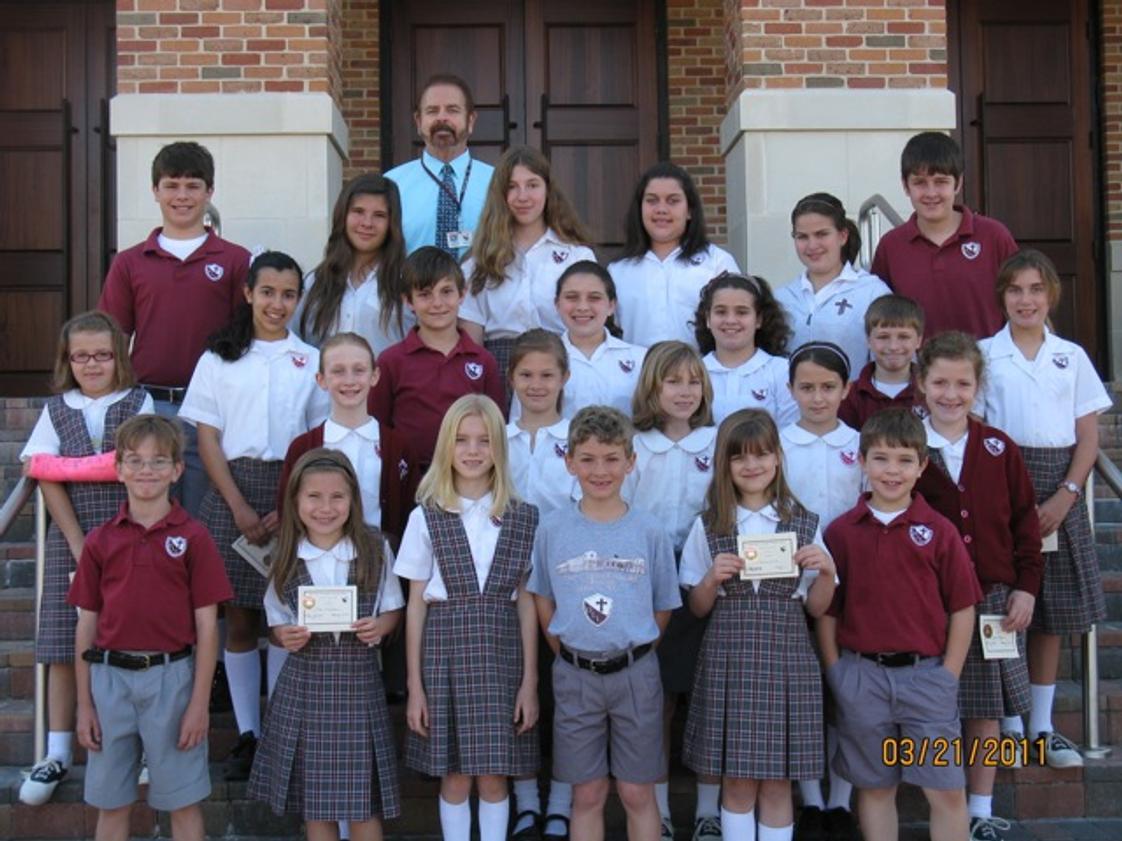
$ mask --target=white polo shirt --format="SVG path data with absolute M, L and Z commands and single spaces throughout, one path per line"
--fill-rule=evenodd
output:
M 1067 447 L 1076 444 L 1075 422 L 1078 418 L 1109 409 L 1113 404 L 1086 353 L 1079 345 L 1061 338 L 1046 329 L 1045 339 L 1034 360 L 1027 360 L 1013 342 L 1009 324 L 1000 331 L 979 343 L 986 360 L 984 388 L 978 404 L 982 405 L 986 422 L 1004 431 L 1021 447 Z
M 647 348 L 631 344 L 613 336 L 604 330 L 604 340 L 589 357 L 571 343 L 568 332 L 561 335 L 569 357 L 570 377 L 564 388 L 562 414 L 570 418 L 581 408 L 592 405 L 607 405 L 618 409 L 630 417 L 632 413 L 632 396 L 639 378 Z
M 872 301 L 891 292 L 887 285 L 876 276 L 855 268 L 846 261 L 839 275 L 816 292 L 805 272 L 797 279 L 777 290 L 775 296 L 787 315 L 793 335 L 788 347 L 792 350 L 809 341 L 829 341 L 841 347 L 849 359 L 850 379 L 856 379 L 860 371 L 871 358 L 864 326 L 865 314 Z
M 570 265 L 583 260 L 595 260 L 595 253 L 587 246 L 564 242 L 549 228 L 545 234 L 524 253 L 516 252 L 514 260 L 506 269 L 505 280 L 497 287 L 487 286 L 478 295 L 468 294 L 459 311 L 459 318 L 482 326 L 487 339 L 515 337 L 532 328 L 541 327 L 558 334 L 566 329 L 555 307 L 556 287 L 559 277 Z M 470 280 L 475 263 L 470 257 L 463 265 L 464 276 Z
M 304 562 L 313 586 L 343 586 L 347 584 L 351 565 L 357 553 L 351 541 L 345 538 L 329 549 L 320 549 L 306 539 L 301 541 L 296 554 Z M 388 542 L 383 540 L 383 559 L 381 578 L 372 616 L 377 616 L 387 612 L 401 609 L 406 605 L 398 578 L 390 572 L 394 562 L 392 550 Z M 274 583 L 269 583 L 263 601 L 267 622 L 270 627 L 297 624 L 297 615 L 278 595 Z
M 637 433 L 634 438 L 636 465 L 624 487 L 624 497 L 638 509 L 647 511 L 656 517 L 670 536 L 676 552 L 681 550 L 692 521 L 702 509 L 706 492 L 712 478 L 716 432 L 716 426 L 706 426 L 695 429 L 679 441 L 673 441 L 657 429 Z
M 750 359 L 736 368 L 727 368 L 717 359 L 715 351 L 707 354 L 703 360 L 712 384 L 714 396 L 713 406 L 714 422 L 719 425 L 724 418 L 735 411 L 745 408 L 759 408 L 768 412 L 780 428 L 798 419 L 798 408 L 788 388 L 788 363 L 785 358 L 773 356 L 758 348 Z
M 417 322 L 409 307 L 403 307 L 402 329 L 398 329 L 396 319 L 392 319 L 386 330 L 382 330 L 380 323 L 382 308 L 377 286 L 378 278 L 377 268 L 373 267 L 366 275 L 362 283 L 355 287 L 349 279 L 345 284 L 337 315 L 328 336 L 343 332 L 353 332 L 363 337 L 370 344 L 376 355 L 380 355 L 386 348 L 403 340 L 405 335 Z M 290 324 L 293 329 L 299 329 L 309 293 L 315 282 L 315 272 L 309 272 L 304 279 L 304 291 Z M 301 335 L 302 340 L 309 341 L 308 337 Z
M 100 452 L 102 448 L 107 410 L 129 394 L 130 389 L 119 390 L 96 398 L 87 397 L 78 389 L 70 389 L 61 396 L 67 407 L 81 411 L 95 451 Z M 19 457 L 23 462 L 38 454 L 58 455 L 61 447 L 61 441 L 51 419 L 49 410 L 45 405 Z M 154 404 L 150 395 L 145 394 L 138 414 L 154 414 Z
M 344 453 L 350 461 L 356 473 L 360 488 L 365 523 L 377 527 L 381 524 L 380 498 L 380 488 L 382 465 L 380 453 L 380 436 L 378 420 L 371 418 L 360 427 L 353 429 L 343 426 L 328 418 L 324 424 L 324 446 Z
M 784 459 L 784 474 L 791 490 L 806 509 L 818 515 L 820 528 L 825 528 L 837 517 L 853 508 L 858 502 L 862 488 L 863 476 L 858 457 L 860 433 L 839 421 L 836 429 L 820 437 L 795 423 L 782 428 L 780 436 Z
M 516 422 L 507 425 L 509 467 L 514 486 L 522 499 L 538 507 L 541 518 L 556 509 L 568 504 L 581 496 L 579 484 L 568 471 L 565 462 L 570 421 L 563 417 L 558 423 L 537 430 L 532 451 L 530 433 L 520 428 Z
M 439 565 L 435 563 L 431 538 L 422 507 L 417 506 L 410 514 L 393 569 L 395 574 L 413 581 L 426 582 L 422 596 L 426 602 L 447 601 L 448 594 L 440 572 Z M 476 501 L 459 497 L 460 515 L 467 536 L 480 592 L 484 587 L 492 565 L 501 527 L 491 516 L 492 496 L 489 492 Z M 512 601 L 517 598 L 517 587 L 511 594 Z
M 662 261 L 650 250 L 643 257 L 616 261 L 609 265 L 608 269 L 616 285 L 618 300 L 616 318 L 624 333 L 624 339 L 638 345 L 648 347 L 659 341 L 672 339 L 685 342 L 696 349 L 697 343 L 692 324 L 699 301 L 700 290 L 714 277 L 725 271 L 740 272 L 734 258 L 727 252 L 711 243 L 706 249 L 685 260 L 680 259 L 680 249 L 675 249 Z
M 223 452 L 227 460 L 245 457 L 268 461 L 283 460 L 292 439 L 325 421 L 329 408 L 329 396 L 314 382 L 319 360 L 319 351 L 302 341 L 290 330 L 285 339 L 271 342 L 254 340 L 246 354 L 235 362 L 226 362 L 211 351 L 204 353 L 197 364 L 179 413 L 180 418 L 193 424 L 204 423 L 219 430 Z
M 951 442 L 935 430 L 931 424 L 929 417 L 923 419 L 928 448 L 938 450 L 950 477 L 956 484 L 959 482 L 969 436 L 968 431 L 963 434 L 957 441 Z

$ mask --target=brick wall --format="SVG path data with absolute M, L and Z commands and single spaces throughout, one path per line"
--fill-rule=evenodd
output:
M 725 47 L 725 12 L 723 0 L 667 0 L 667 26 L 669 137 L 671 159 L 688 170 L 699 188 L 711 238 L 722 243 L 726 241 L 725 173 L 719 138 L 720 124 L 726 113 L 724 89 L 726 72 Z
M 341 50 L 339 0 L 117 0 L 117 91 L 122 94 L 153 93 L 329 92 L 340 102 L 343 81 L 331 61 L 332 50 Z
M 740 68 L 729 68 L 728 89 L 730 99 L 746 88 L 878 88 L 947 87 L 946 44 L 946 12 L 944 0 L 738 0 L 726 0 L 727 42 L 739 55 Z
M 342 110 L 350 132 L 350 159 L 345 166 L 344 178 L 349 179 L 363 173 L 380 170 L 381 110 L 379 0 L 342 0 L 342 59 L 341 63 L 343 88 Z
M 1102 116 L 1104 172 L 1104 184 L 1108 237 L 1115 240 L 1122 239 L 1122 0 L 1102 0 L 1101 6 L 1102 22 L 1101 30 Z

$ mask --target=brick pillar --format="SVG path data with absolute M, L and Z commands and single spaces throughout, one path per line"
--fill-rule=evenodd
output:
M 947 89 L 946 9 L 938 0 L 725 0 L 728 113 L 721 127 L 721 145 L 727 166 L 729 246 L 743 265 L 781 286 L 802 272 L 790 242 L 789 213 L 799 197 L 821 189 L 836 194 L 854 219 L 861 203 L 873 193 L 882 193 L 905 217 L 910 210 L 899 186 L 899 153 L 909 136 L 924 129 L 952 130 L 955 122 L 954 96 Z
M 117 0 L 117 94 L 111 105 L 111 129 L 118 143 L 118 241 L 124 246 L 143 238 L 160 218 L 149 193 L 151 159 L 161 145 L 179 139 L 195 139 L 207 146 L 216 159 L 215 203 L 221 215 L 224 235 L 249 247 L 263 245 L 288 251 L 306 266 L 319 261 L 327 232 L 327 217 L 340 183 L 349 140 L 342 114 L 343 86 L 342 0 Z

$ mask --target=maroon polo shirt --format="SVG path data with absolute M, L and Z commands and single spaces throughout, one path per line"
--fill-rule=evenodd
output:
M 378 359 L 379 379 L 368 400 L 368 411 L 383 424 L 393 427 L 403 442 L 412 463 L 425 467 L 430 462 L 444 414 L 454 401 L 467 394 L 478 393 L 491 397 L 501 409 L 507 400 L 502 375 L 493 356 L 461 330 L 459 342 L 447 356 L 425 345 L 414 327 L 404 340 L 388 348 Z
M 975 213 L 966 207 L 954 206 L 963 215 L 958 230 L 939 247 L 920 233 L 915 212 L 907 222 L 884 235 L 879 242 L 870 271 L 881 278 L 897 293 L 915 300 L 923 309 L 925 316 L 925 336 L 932 336 L 947 330 L 961 330 L 981 339 L 992 335 L 1002 328 L 1005 319 L 993 292 L 1000 265 L 1019 248 L 1006 227 L 997 221 Z
M 210 231 L 204 243 L 184 261 L 160 248 L 157 239 L 162 229 L 156 227 L 145 241 L 117 254 L 106 277 L 97 307 L 113 316 L 126 334 L 135 334 L 130 359 L 138 381 L 143 384 L 186 388 L 209 336 L 227 324 L 238 305 L 244 300 L 242 290 L 248 273 L 250 254 L 246 249 L 222 239 Z
M 94 645 L 110 650 L 175 652 L 196 642 L 195 609 L 233 599 L 234 595 L 217 548 L 205 526 L 190 517 L 176 501 L 166 517 L 148 529 L 131 520 L 127 501 L 111 520 L 88 533 L 68 597 L 68 604 L 99 613 Z
M 1044 565 L 1039 524 L 1033 487 L 1019 448 L 1004 432 L 971 419 L 962 470 L 957 483 L 940 467 L 930 461 L 915 488 L 932 507 L 956 525 L 973 560 L 978 578 L 987 593 L 998 582 L 1036 596 L 1040 588 Z
M 891 397 L 878 390 L 872 381 L 876 363 L 870 362 L 863 368 L 858 377 L 851 385 L 848 394 L 839 407 L 838 416 L 847 425 L 859 431 L 865 422 L 873 415 L 886 408 L 910 408 L 922 417 L 927 414 L 922 395 L 916 387 L 916 370 L 913 364 L 911 381 L 897 396 Z
M 825 532 L 825 542 L 835 562 L 840 582 L 828 612 L 837 618 L 837 642 L 840 647 L 861 653 L 908 652 L 940 657 L 945 651 L 949 614 L 981 602 L 982 595 L 971 560 L 956 527 L 927 504 L 921 495 L 915 495 L 909 508 L 885 526 L 870 512 L 866 493 L 856 507 L 834 520 Z

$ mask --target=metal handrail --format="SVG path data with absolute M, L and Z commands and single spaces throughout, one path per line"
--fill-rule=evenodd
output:
M 0 511 L 0 539 L 6 534 L 34 493 L 37 483 L 34 479 L 22 475 L 19 480 L 7 497 Z
M 903 224 L 904 220 L 881 194 L 877 193 L 872 195 L 862 203 L 859 210 L 857 223 L 861 241 L 859 260 L 861 268 L 868 270 L 871 266 L 876 249 L 882 235 L 883 221 L 887 220 L 892 228 Z

